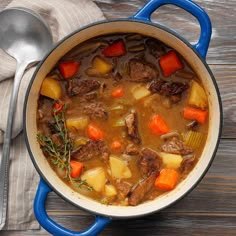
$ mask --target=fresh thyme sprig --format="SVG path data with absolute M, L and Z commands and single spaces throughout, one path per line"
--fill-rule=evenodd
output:
M 54 121 L 53 125 L 55 130 L 55 134 L 51 135 L 43 135 L 39 133 L 37 135 L 37 139 L 39 143 L 41 148 L 46 155 L 50 160 L 52 164 L 65 171 L 65 175 L 64 178 L 68 180 L 75 185 L 80 188 L 85 185 L 89 190 L 93 190 L 92 187 L 87 184 L 86 180 L 81 180 L 81 178 L 72 178 L 70 174 L 71 172 L 70 159 L 71 161 L 71 152 L 73 149 L 73 143 L 69 136 L 68 131 L 66 125 L 65 113 L 67 108 L 67 105 L 59 100 L 54 102 L 58 105 L 53 107 L 53 117 Z
M 66 172 L 66 176 L 65 177 L 70 179 L 70 150 L 71 152 L 73 146 L 71 141 L 68 136 L 68 133 L 65 122 L 65 112 L 67 108 L 66 104 L 65 104 L 60 101 L 56 101 L 55 104 L 60 104 L 60 110 L 56 110 L 53 105 L 54 130 L 55 129 L 54 139 L 52 134 L 51 136 L 47 135 L 43 136 L 41 133 L 37 134 L 37 138 L 43 151 L 44 151 L 46 155 L 50 157 L 50 159 L 51 163 L 62 169 Z
M 79 178 L 72 179 L 72 183 L 78 188 L 81 188 L 82 186 L 86 186 L 89 191 L 93 191 L 94 190 L 92 186 L 89 186 L 86 180 L 82 180 L 79 176 Z
M 49 155 L 51 159 L 50 159 L 53 164 L 58 166 L 59 168 L 64 169 L 66 166 L 65 160 L 64 160 L 61 158 L 60 149 L 58 145 L 54 142 L 50 136 L 44 136 L 39 133 L 37 135 L 37 139 L 40 145 L 42 150 L 48 155 Z

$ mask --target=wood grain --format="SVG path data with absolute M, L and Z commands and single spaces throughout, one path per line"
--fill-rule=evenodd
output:
M 138 219 L 120 220 L 113 221 L 98 235 L 103 236 L 128 236 L 132 235 L 139 236 L 155 236 L 159 235 L 164 236 L 168 236 L 172 235 L 179 236 L 187 235 L 198 236 L 221 236 L 225 235 L 230 236 L 230 235 L 235 236 L 236 226 L 236 220 L 235 215 L 227 215 L 217 214 L 213 215 L 207 214 L 185 214 L 158 213 Z M 59 216 L 53 217 L 54 220 L 66 227 L 76 231 L 82 231 L 94 220 L 90 217 L 75 215 L 71 215 L 69 216 Z M 22 231 L 14 231 L 2 232 L 0 236 L 25 236 L 29 235 L 40 236 L 48 236 L 49 234 L 43 229 L 39 230 L 29 231 L 20 232 Z
M 236 66 L 234 65 L 210 65 L 210 67 L 213 73 L 219 88 L 221 96 L 223 108 L 223 129 L 222 138 L 236 138 L 236 75 Z

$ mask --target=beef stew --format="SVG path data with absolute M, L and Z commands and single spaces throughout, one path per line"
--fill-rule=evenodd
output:
M 95 38 L 77 46 L 61 59 L 43 81 L 39 95 L 37 116 L 38 132 L 37 139 L 45 156 L 60 178 L 77 191 L 102 203 L 110 205 L 134 206 L 155 198 L 162 194 L 175 188 L 177 184 L 189 174 L 196 164 L 204 147 L 208 131 L 208 100 L 201 82 L 185 60 L 173 49 L 153 38 L 137 34 L 114 34 Z

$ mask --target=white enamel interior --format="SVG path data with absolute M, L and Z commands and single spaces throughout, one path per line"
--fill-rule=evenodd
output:
M 197 55 L 182 41 L 177 38 L 173 35 L 160 28 L 147 24 L 139 22 L 123 21 L 114 21 L 112 22 L 106 22 L 102 24 L 97 24 L 91 27 L 86 28 L 66 39 L 54 50 L 50 54 L 39 69 L 33 82 L 26 105 L 26 137 L 30 147 L 30 152 L 34 159 L 34 163 L 41 174 L 55 190 L 57 192 L 66 199 L 80 207 L 92 212 L 112 217 L 134 217 L 139 216 L 157 211 L 166 207 L 180 198 L 184 195 L 196 184 L 206 171 L 213 156 L 219 135 L 220 129 L 220 108 L 218 96 L 210 75 L 207 69 Z M 75 192 L 64 183 L 54 172 L 43 155 L 36 140 L 37 127 L 36 126 L 36 110 L 39 91 L 42 80 L 62 56 L 76 45 L 95 36 L 114 33 L 119 33 L 135 32 L 147 35 L 158 39 L 178 51 L 189 63 L 194 69 L 202 81 L 209 98 L 209 134 L 207 138 L 207 144 L 203 151 L 202 156 L 196 166 L 186 179 L 177 186 L 176 189 L 159 197 L 155 200 L 133 207 L 106 206 L 85 197 Z

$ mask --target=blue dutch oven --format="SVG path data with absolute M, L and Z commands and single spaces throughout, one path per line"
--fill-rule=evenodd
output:
M 222 124 L 222 111 L 220 97 L 216 82 L 205 60 L 211 36 L 211 22 L 206 12 L 190 0 L 151 0 L 133 16 L 127 19 L 106 20 L 89 25 L 69 35 L 57 44 L 43 60 L 38 67 L 34 75 L 28 88 L 24 110 L 24 128 L 27 146 L 32 160 L 41 177 L 34 203 L 34 207 L 35 215 L 42 227 L 52 234 L 57 236 L 96 235 L 113 219 L 121 219 L 139 217 L 159 211 L 171 205 L 191 191 L 202 178 L 208 169 L 215 155 L 219 142 Z M 174 190 L 151 201 L 135 206 L 105 206 L 75 192 L 62 181 L 51 168 L 43 154 L 36 139 L 37 129 L 36 117 L 37 103 L 41 84 L 43 80 L 59 59 L 75 46 L 89 39 L 94 37 L 114 33 L 138 33 L 153 37 L 173 48 L 181 54 L 194 70 L 203 82 L 204 88 L 208 95 L 209 105 L 209 132 L 206 145 L 204 149 L 201 157 L 196 166 L 185 180 L 180 183 Z M 49 192 L 54 191 L 60 196 L 67 201 L 87 211 L 96 216 L 93 224 L 82 232 L 74 232 L 59 225 L 49 218 L 45 209 L 45 203 Z M 201 30 L 199 40 L 194 46 L 174 32 L 158 24 L 151 22 L 150 18 L 152 13 L 164 4 L 170 4 L 178 6 L 193 15 L 198 20 Z

